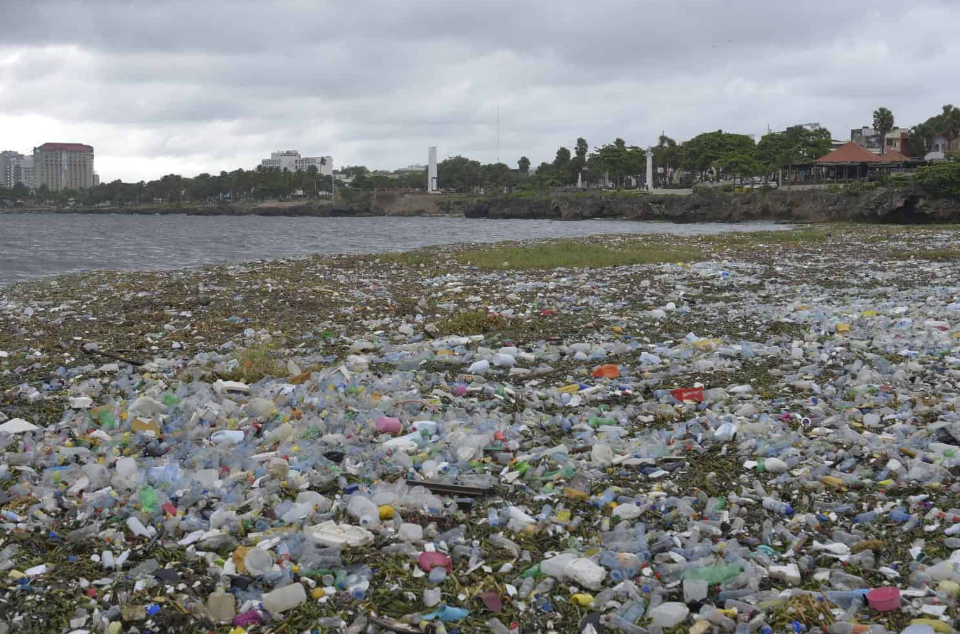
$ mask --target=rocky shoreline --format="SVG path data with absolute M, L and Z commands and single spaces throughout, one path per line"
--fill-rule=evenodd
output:
M 934 198 L 918 188 L 904 189 L 877 188 L 853 195 L 816 190 L 783 190 L 730 193 L 715 191 L 682 195 L 585 192 L 471 197 L 461 196 L 400 195 L 393 192 L 381 192 L 375 196 L 363 196 L 352 202 L 328 203 L 102 208 L 48 209 L 5 209 L 1 213 L 70 213 L 93 214 L 181 214 L 195 216 L 243 216 L 247 215 L 309 217 L 380 216 L 426 216 L 449 215 L 471 218 L 564 220 L 607 219 L 684 222 L 736 222 L 758 220 L 777 220 L 791 222 L 867 222 L 913 224 L 960 222 L 960 201 Z
M 757 220 L 775 220 L 805 222 L 825 222 L 848 221 L 902 223 L 960 222 L 960 201 L 937 199 L 918 189 L 893 189 L 879 188 L 854 195 L 814 190 L 784 190 L 737 193 L 710 192 L 679 196 L 653 194 L 620 196 L 592 193 L 529 197 L 506 196 L 485 198 L 464 203 L 459 207 L 467 218 L 499 218 L 577 220 L 600 218 L 640 220 L 662 220 L 678 222 L 731 222 Z

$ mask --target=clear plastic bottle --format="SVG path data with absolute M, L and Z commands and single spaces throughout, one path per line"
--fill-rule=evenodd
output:
M 793 508 L 788 504 L 768 496 L 763 498 L 762 503 L 763 508 L 772 512 L 785 515 L 793 515 Z

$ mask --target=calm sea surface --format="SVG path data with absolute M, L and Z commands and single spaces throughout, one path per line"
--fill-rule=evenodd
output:
M 726 224 L 674 224 L 658 222 L 600 221 L 499 220 L 421 217 L 317 218 L 244 216 L 197 217 L 178 215 L 0 214 L 0 286 L 51 275 L 100 269 L 125 270 L 165 270 L 226 261 L 266 259 L 309 254 L 366 253 L 406 250 L 432 245 L 465 242 L 487 242 L 520 239 L 573 237 L 619 233 L 640 234 L 663 233 L 680 235 L 713 234 L 722 232 L 781 229 L 786 227 L 772 223 Z

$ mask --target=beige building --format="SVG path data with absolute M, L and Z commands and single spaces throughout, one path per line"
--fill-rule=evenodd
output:
M 94 187 L 94 148 L 88 145 L 73 143 L 46 143 L 34 149 L 34 168 L 37 188 L 45 184 L 50 191 L 59 191 L 65 189 L 81 189 Z

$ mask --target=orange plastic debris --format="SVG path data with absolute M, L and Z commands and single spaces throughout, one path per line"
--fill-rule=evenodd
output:
M 592 376 L 595 378 L 601 378 L 614 379 L 619 377 L 619 370 L 618 366 L 611 364 L 605 364 L 594 369 Z

